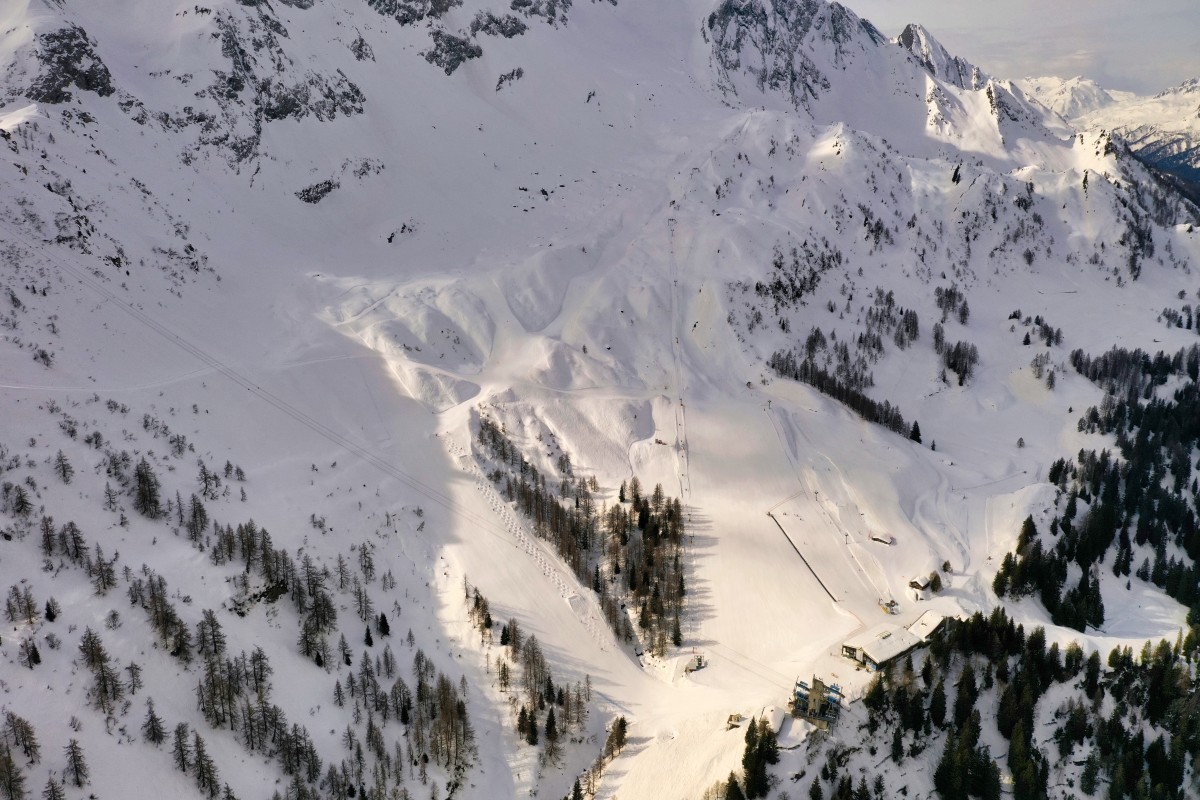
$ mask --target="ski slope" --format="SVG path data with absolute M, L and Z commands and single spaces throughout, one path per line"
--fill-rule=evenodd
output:
M 815 20 L 782 56 L 747 34 L 735 55 L 753 65 L 803 53 L 829 84 L 803 103 L 747 73 L 722 70 L 711 1 L 577 3 L 557 25 L 532 16 L 522 37 L 478 36 L 484 53 L 447 75 L 424 59 L 433 29 L 463 33 L 487 2 L 471 0 L 424 24 L 405 26 L 361 3 L 193 4 L 67 2 L 60 8 L 23 0 L 3 10 L 0 130 L 7 134 L 0 222 L 5 288 L 14 292 L 0 356 L 3 445 L 40 487 L 39 504 L 59 519 L 73 518 L 109 551 L 168 574 L 191 614 L 232 601 L 235 589 L 162 524 L 100 511 L 103 465 L 80 441 L 68 441 L 44 407 L 50 400 L 135 453 L 167 448 L 138 418 L 152 413 L 198 447 L 163 480 L 170 492 L 192 486 L 193 457 L 245 466 L 248 498 L 214 500 L 209 515 L 227 525 L 253 517 L 285 548 L 328 563 L 366 541 L 399 584 L 376 601 L 451 678 L 466 677 L 479 758 L 456 797 L 562 796 L 600 753 L 612 718 L 626 716 L 631 740 L 600 780 L 597 798 L 695 797 L 739 765 L 742 729 L 726 730 L 728 716 L 782 709 L 798 676 L 835 678 L 855 698 L 870 677 L 839 655 L 843 639 L 884 619 L 879 600 L 895 600 L 904 625 L 930 608 L 951 616 L 995 607 L 990 579 L 1029 513 L 1042 520 L 1056 498 L 1044 475 L 1054 458 L 1110 443 L 1077 433 L 1077 418 L 1101 393 L 1066 366 L 1071 348 L 1176 350 L 1196 337 L 1157 318 L 1190 299 L 1200 244 L 1182 203 L 1150 195 L 1151 177 L 1095 131 L 1075 131 L 1008 82 L 987 76 L 951 81 L 838 6 L 798 2 Z M 688 523 L 684 644 L 661 659 L 640 657 L 606 627 L 597 600 L 489 480 L 474 438 L 481 412 L 499 420 L 542 469 L 564 452 L 610 507 L 629 477 L 682 499 Z M 47 752 L 77 735 L 85 744 L 97 793 L 195 792 L 163 754 L 136 739 L 137 703 L 118 736 L 84 708 L 72 633 L 37 673 L 18 668 L 15 639 L 4 636 L 6 705 L 35 720 Z M 923 431 L 923 445 L 871 424 L 807 386 L 774 376 L 765 360 L 819 327 L 834 341 L 855 342 L 879 288 L 921 315 L 921 336 L 906 350 L 884 340 L 869 395 L 894 402 Z M 590 721 L 557 764 L 544 765 L 515 732 L 515 707 L 495 677 L 498 643 L 483 641 L 468 619 L 464 578 L 541 642 L 558 682 L 592 681 Z M 294 623 L 260 607 L 244 619 L 222 610 L 234 647 L 268 647 L 283 701 L 333 761 L 352 713 L 331 705 L 332 677 L 296 654 Z M 1111 581 L 1106 628 L 1083 634 L 1050 626 L 1044 608 L 1025 600 L 1014 611 L 1025 625 L 1047 624 L 1050 639 L 1103 648 L 1177 634 L 1187 611 L 1152 586 Z M 112 95 L 68 83 L 68 102 L 34 101 L 39 34 L 80 25 L 112 77 Z M 125 626 L 102 634 L 111 650 L 138 654 L 161 712 L 202 729 L 186 675 L 124 609 Z M 71 608 L 71 625 L 99 628 L 118 604 L 43 569 L 31 538 L 0 553 L 5 583 L 22 579 Z M 971 302 L 970 322 L 945 319 L 946 340 L 969 339 L 982 354 L 976 375 L 963 387 L 944 380 L 932 343 L 936 289 L 955 285 Z M 212 88 L 235 65 L 220 42 L 237 40 L 255 81 L 308 87 L 306 112 L 272 118 L 251 88 L 232 98 Z M 224 777 L 240 797 L 269 797 L 280 778 L 217 731 L 204 730 Z M 755 290 L 793 250 L 833 264 L 800 300 L 780 304 Z M 1122 236 L 1154 207 L 1154 249 L 1133 281 Z M 1024 345 L 1016 308 L 1064 330 L 1063 346 Z M 943 593 L 917 600 L 907 585 L 948 563 Z M 333 114 L 317 102 L 347 80 L 364 96 Z M 81 473 L 74 485 L 56 483 L 50 461 L 62 447 Z M 1059 380 L 1051 392 L 1029 365 L 1043 351 Z M 296 195 L 326 180 L 338 184 L 316 204 Z M 30 770 L 36 787 L 61 767 L 50 758 Z M 922 29 L 921 46 L 944 66 L 949 55 Z M 132 417 L 111 416 L 93 396 L 128 404 Z M 349 638 L 362 639 L 346 596 L 340 598 Z M 844 42 L 821 33 L 849 18 Z M 525 76 L 497 88 L 498 77 L 519 66 Z M 370 60 L 354 55 L 355 36 L 372 47 Z M 140 783 L 130 787 L 125 766 L 136 757 Z M 787 734 L 799 742 L 809 727 L 794 720 Z M 710 666 L 684 673 L 693 652 Z

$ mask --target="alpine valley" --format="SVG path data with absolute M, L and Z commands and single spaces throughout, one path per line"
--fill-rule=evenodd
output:
M 893 38 L 837 2 L 798 0 L 8 0 L 0 5 L 0 490 L 0 794 L 19 798 L 597 798 L 1200 797 L 1200 534 L 1196 469 L 1200 467 L 1200 251 L 1195 82 L 1147 99 L 1107 91 L 1082 79 L 1009 81 L 981 70 L 915 23 Z

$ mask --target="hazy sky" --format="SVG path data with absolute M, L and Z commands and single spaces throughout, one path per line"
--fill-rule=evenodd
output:
M 1107 88 L 1154 93 L 1200 75 L 1200 2 L 1196 0 L 840 0 L 846 6 L 870 20 L 887 35 L 896 36 L 908 22 L 921 22 L 949 51 L 1004 79 L 1049 75 L 1090 77 Z

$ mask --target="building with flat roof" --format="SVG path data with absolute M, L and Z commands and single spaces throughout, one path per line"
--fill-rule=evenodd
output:
M 909 625 L 907 629 L 923 643 L 936 635 L 940 632 L 945 621 L 945 616 L 929 609 L 923 613 L 918 619 Z
M 844 642 L 842 648 L 843 655 L 853 659 L 873 670 L 877 670 L 907 653 L 921 644 L 924 641 L 909 630 L 890 623 L 882 623 L 852 637 Z

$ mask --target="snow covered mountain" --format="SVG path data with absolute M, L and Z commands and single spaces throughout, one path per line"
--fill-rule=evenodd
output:
M 1200 79 L 1193 79 L 1149 97 L 1102 89 L 1093 82 L 1078 78 L 1065 81 L 1055 78 L 1039 78 L 1019 82 L 1028 92 L 1081 130 L 1110 130 L 1118 133 L 1145 162 L 1186 182 L 1185 188 L 1195 198 L 1200 178 Z
M 976 67 L 959 57 L 951 55 L 924 27 L 918 24 L 909 24 L 901 33 L 897 39 L 898 44 L 913 54 L 932 75 L 962 89 L 980 89 L 988 80 L 988 76 Z
M 1133 93 L 1107 90 L 1092 80 L 1077 76 L 1069 79 L 1053 77 L 1026 78 L 1017 82 L 1028 94 L 1065 119 L 1072 120 L 1113 105 L 1133 101 L 1138 97 Z
M 16 765 L 30 786 L 147 796 L 227 793 L 237 797 L 562 796 L 575 788 L 604 797 L 698 796 L 739 765 L 743 731 L 726 720 L 784 707 L 798 675 L 832 675 L 856 698 L 869 677 L 840 656 L 840 642 L 895 608 L 906 624 L 929 608 L 951 616 L 1002 606 L 992 581 L 1028 515 L 1058 513 L 1053 463 L 1115 440 L 1079 420 L 1105 393 L 1071 362 L 1075 348 L 1097 357 L 1113 346 L 1172 354 L 1195 343 L 1196 207 L 1131 154 L 1116 125 L 1077 127 L 1061 118 L 1085 105 L 982 73 L 914 24 L 892 41 L 848 8 L 821 0 L 511 0 L 218 0 L 209 2 L 18 0 L 1 8 L 0 388 L 1 572 L 13 603 L 2 639 L 4 710 L 33 725 L 46 753 Z M 1055 641 L 1105 649 L 1178 633 L 1188 608 L 1160 582 L 1097 571 L 1106 619 L 1079 632 L 1034 599 L 1007 603 L 1013 615 Z M 930 777 L 890 775 L 888 790 L 928 791 Z M 162 748 L 141 727 L 156 711 L 167 724 Z M 1123 98 L 1092 92 L 1096 115 L 1122 107 Z M 781 736 L 796 745 L 812 728 L 789 719 Z M 90 778 L 62 750 L 74 740 L 86 755 Z M 1157 554 L 1147 539 L 1129 545 L 1136 564 Z M 945 591 L 911 590 L 934 572 Z M 796 750 L 779 771 L 804 769 Z

